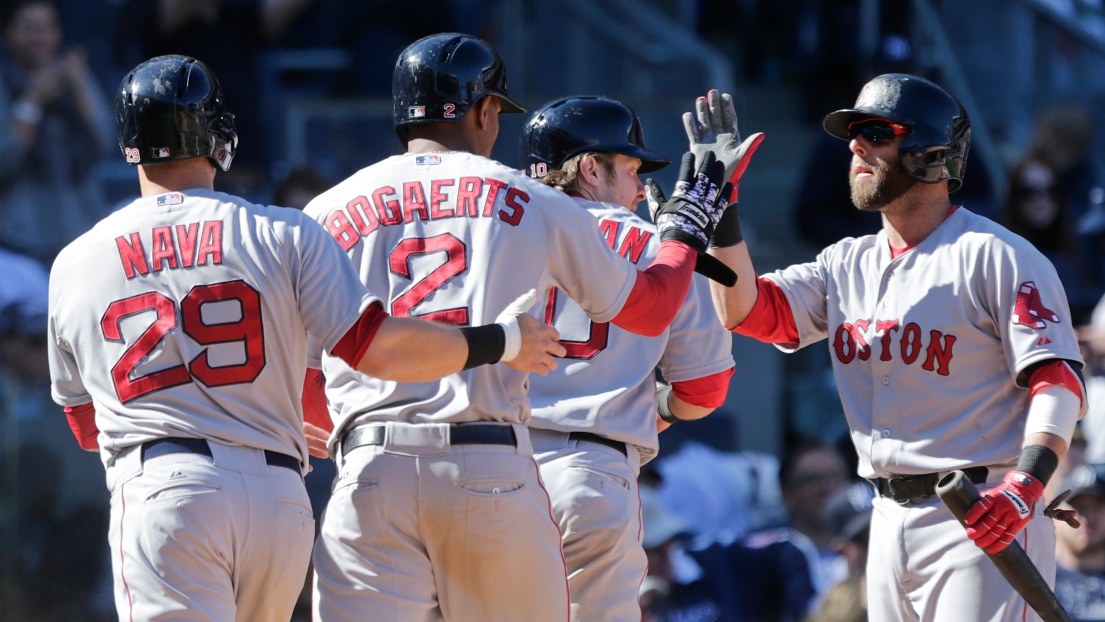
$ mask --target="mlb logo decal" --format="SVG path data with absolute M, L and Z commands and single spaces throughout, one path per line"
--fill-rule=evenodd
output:
M 156 148 L 152 149 L 152 155 L 153 159 L 161 159 L 166 158 L 170 156 L 170 149 L 166 147 Z
M 168 193 L 157 197 L 157 205 L 161 206 L 172 205 L 177 205 L 183 203 L 183 195 L 180 193 Z
M 422 118 L 426 116 L 425 106 L 410 106 L 408 109 L 408 118 Z
M 420 155 L 416 157 L 416 165 L 437 165 L 441 163 L 441 158 L 437 155 Z
M 1033 280 L 1020 284 L 1011 321 L 1017 324 L 1037 329 L 1045 328 L 1044 319 L 1056 324 L 1061 320 L 1056 313 L 1045 306 L 1042 300 L 1036 285 Z

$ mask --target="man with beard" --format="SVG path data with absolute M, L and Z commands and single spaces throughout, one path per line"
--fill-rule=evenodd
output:
M 1055 580 L 1055 532 L 1050 520 L 1030 520 L 1044 509 L 1043 491 L 1085 408 L 1081 358 L 1063 288 L 1051 263 L 1021 237 L 951 201 L 950 194 L 961 186 L 970 142 L 970 120 L 957 99 L 932 82 L 905 74 L 886 74 L 866 83 L 853 108 L 829 113 L 822 125 L 832 135 L 848 141 L 853 155 L 850 171 L 851 198 L 859 210 L 880 212 L 883 228 L 878 234 L 842 240 L 824 249 L 815 260 L 757 278 L 733 206 L 717 225 L 711 250 L 741 277 L 731 289 L 711 283 L 717 311 L 726 327 L 791 352 L 824 339 L 828 342 L 834 373 L 859 458 L 858 472 L 876 488 L 867 569 L 869 611 L 872 620 L 1038 620 L 986 556 L 1018 540 L 1046 578 Z M 684 119 L 694 149 L 718 142 L 738 143 L 735 113 L 713 94 Z M 966 531 L 933 493 L 935 484 L 947 471 L 963 469 L 983 494 L 966 516 Z M 742 154 L 736 149 L 726 165 L 739 166 Z

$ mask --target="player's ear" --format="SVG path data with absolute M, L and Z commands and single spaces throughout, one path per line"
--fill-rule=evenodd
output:
M 598 186 L 601 180 L 600 171 L 600 164 L 594 154 L 586 153 L 580 159 L 578 165 L 578 180 L 581 186 L 592 187 Z
M 498 97 L 492 96 L 485 96 L 477 100 L 469 114 L 475 113 L 475 119 L 478 129 L 483 130 L 488 128 L 491 122 L 491 116 L 498 114 L 501 107 Z

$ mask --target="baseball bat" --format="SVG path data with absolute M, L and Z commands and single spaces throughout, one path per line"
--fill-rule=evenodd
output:
M 1002 551 L 995 554 L 985 553 L 1015 590 L 1045 622 L 1073 622 L 1070 616 L 1056 598 L 1054 593 L 1019 543 L 1015 540 Z M 980 497 L 976 487 L 962 471 L 954 471 L 942 477 L 935 489 L 938 496 L 965 527 L 964 518 L 968 510 Z
M 694 271 L 699 273 L 721 284 L 726 287 L 732 287 L 737 281 L 737 276 L 734 271 L 713 256 L 701 253 L 697 256 L 696 265 Z

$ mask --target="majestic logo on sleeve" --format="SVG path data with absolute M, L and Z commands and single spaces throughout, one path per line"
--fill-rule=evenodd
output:
M 1042 329 L 1046 327 L 1044 320 L 1057 324 L 1060 320 L 1058 315 L 1043 304 L 1038 289 L 1033 281 L 1028 281 L 1020 285 L 1012 317 L 1013 323 L 1037 329 Z

